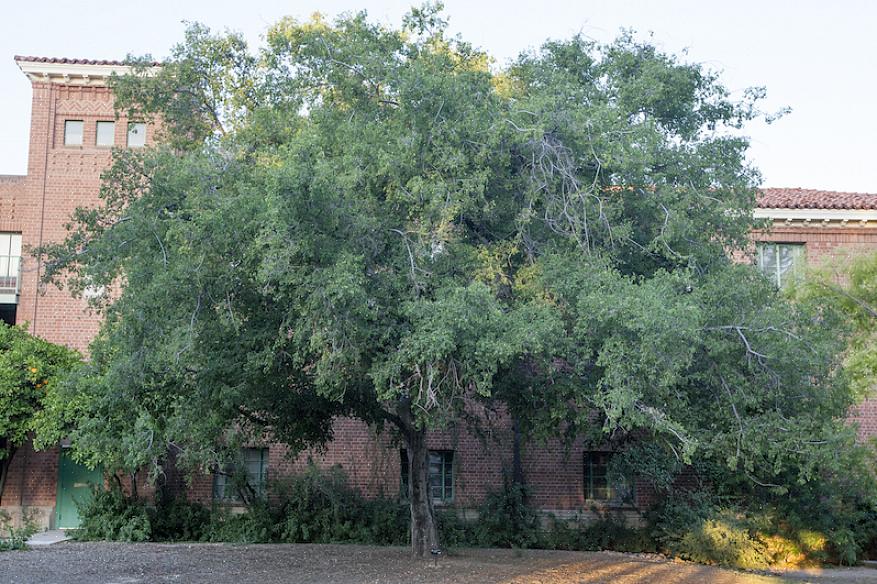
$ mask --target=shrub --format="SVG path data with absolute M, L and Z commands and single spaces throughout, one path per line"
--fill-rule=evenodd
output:
M 583 549 L 610 550 L 633 553 L 654 552 L 656 547 L 647 530 L 629 526 L 623 516 L 614 514 L 610 512 L 603 512 L 596 521 L 587 524 L 580 528 L 582 533 L 581 540 Z
M 222 542 L 243 544 L 266 543 L 276 541 L 277 527 L 277 519 L 265 503 L 259 503 L 252 506 L 242 513 L 235 513 L 226 509 L 215 509 L 210 515 L 210 520 L 204 531 L 203 540 L 214 542 Z
M 538 546 L 540 534 L 538 513 L 527 503 L 528 493 L 525 486 L 505 480 L 502 490 L 488 494 L 480 508 L 474 535 L 475 543 L 482 546 L 497 547 L 530 548 Z
M 401 501 L 385 498 L 379 498 L 365 501 L 364 520 L 363 524 L 366 528 L 365 538 L 359 543 L 371 543 L 377 545 L 406 545 L 409 539 L 410 518 L 408 505 Z
M 80 527 L 74 534 L 78 540 L 101 540 L 135 542 L 150 541 L 198 541 L 204 539 L 211 520 L 211 512 L 202 505 L 181 499 L 158 499 L 155 506 L 148 505 L 145 501 L 126 496 L 118 485 L 114 484 L 107 490 L 95 488 L 92 499 L 79 507 Z
M 650 513 L 649 520 L 652 530 L 652 536 L 662 551 L 670 555 L 705 564 L 716 564 L 741 568 L 765 568 L 772 564 L 767 545 L 754 529 L 752 522 L 743 511 L 727 504 L 723 506 L 718 500 L 703 491 L 669 498 Z
M 154 541 L 199 541 L 205 538 L 211 519 L 211 510 L 198 503 L 193 503 L 181 498 L 162 498 L 158 497 L 155 508 L 148 509 L 150 517 L 152 530 L 150 539 Z
M 104 540 L 134 542 L 150 541 L 152 534 L 152 527 L 150 517 L 144 502 L 128 498 L 117 485 L 113 485 L 106 491 L 95 486 L 92 499 L 79 507 L 80 525 L 74 536 L 81 540 Z
M 438 509 L 436 519 L 445 548 L 487 546 L 595 551 L 660 552 L 692 561 L 743 568 L 815 566 L 828 561 L 853 564 L 876 547 L 877 512 L 866 496 L 851 490 L 829 489 L 826 483 L 813 483 L 785 500 L 760 501 L 751 495 L 732 500 L 707 491 L 681 492 L 669 496 L 647 514 L 648 529 L 632 528 L 621 514 L 598 511 L 596 521 L 544 519 L 528 504 L 526 488 L 506 482 L 501 490 L 487 495 L 475 521 L 464 520 L 455 508 Z M 180 499 L 158 499 L 154 506 L 125 496 L 118 485 L 95 492 L 92 500 L 80 508 L 81 526 L 75 537 L 84 540 L 149 541 L 201 541 L 243 543 L 289 542 L 294 543 L 357 543 L 379 545 L 403 545 L 408 541 L 409 517 L 406 503 L 390 498 L 367 499 L 349 485 L 341 467 L 323 470 L 311 464 L 302 474 L 272 485 L 274 503 L 260 502 L 241 513 L 222 507 L 209 508 Z M 0 540 L 0 550 L 21 548 L 34 529 L 12 530 L 10 537 Z M 9 524 L 8 516 L 0 515 L 0 531 Z M 820 509 L 812 514 L 805 509 Z
M 343 542 L 368 543 L 381 545 L 406 543 L 408 536 L 407 506 L 397 501 L 382 498 L 367 500 L 357 491 L 348 486 L 347 478 L 340 467 L 333 467 L 327 471 L 310 464 L 305 472 L 289 479 L 276 488 L 280 501 L 281 527 L 279 535 L 281 541 L 296 543 L 320 543 Z
M 626 524 L 623 516 L 610 512 L 597 513 L 599 519 L 586 524 L 577 518 L 562 520 L 552 516 L 547 517 L 544 527 L 539 513 L 528 504 L 526 486 L 505 482 L 502 491 L 489 493 L 480 507 L 477 521 L 463 520 L 454 509 L 443 509 L 437 516 L 443 545 L 450 547 L 475 546 L 554 549 L 588 551 L 609 549 L 621 551 L 638 552 L 654 551 L 656 547 L 647 530 L 632 528 Z
M 18 528 L 13 527 L 11 517 L 4 511 L 0 509 L 0 552 L 27 549 L 26 543 L 30 536 L 34 534 L 37 530 L 35 524 L 30 521 L 26 521 L 22 527 Z
M 264 501 L 252 505 L 243 512 L 221 507 L 209 508 L 180 499 L 158 499 L 154 506 L 126 496 L 116 484 L 108 490 L 95 490 L 92 500 L 80 507 L 81 526 L 76 535 L 79 540 L 143 541 L 203 541 L 241 543 L 294 542 L 325 543 L 334 542 L 367 543 L 378 545 L 404 544 L 408 537 L 408 521 L 407 506 L 398 501 L 382 498 L 367 500 L 357 491 L 349 487 L 345 476 L 339 467 L 325 472 L 311 465 L 304 473 L 279 485 L 278 504 L 270 505 Z
M 809 567 L 828 562 L 853 564 L 861 557 L 862 541 L 868 541 L 869 528 L 864 520 L 867 514 L 848 509 L 843 513 L 833 512 L 824 500 L 815 504 L 820 511 L 803 516 L 796 510 L 802 506 L 800 499 L 793 505 L 749 500 L 733 503 L 702 492 L 671 496 L 648 515 L 653 538 L 664 553 L 702 563 L 718 564 L 741 568 L 788 567 Z M 850 521 L 849 514 L 864 521 L 856 529 Z
M 655 545 L 646 530 L 629 527 L 622 516 L 608 512 L 599 512 L 595 510 L 598 516 L 597 520 L 585 523 L 578 518 L 564 520 L 551 516 L 547 528 L 542 535 L 541 548 L 583 551 L 593 551 L 610 550 L 641 553 L 655 551 Z
M 436 519 L 441 545 L 446 549 L 450 549 L 464 547 L 472 547 L 478 545 L 478 537 L 477 532 L 478 522 L 467 520 L 461 517 L 455 508 L 436 509 Z

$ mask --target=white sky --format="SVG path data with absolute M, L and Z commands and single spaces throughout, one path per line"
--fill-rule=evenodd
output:
M 760 124 L 748 129 L 752 140 L 751 158 L 763 173 L 766 186 L 802 187 L 877 193 L 877 118 L 870 111 L 877 92 L 877 4 L 872 0 L 654 0 L 581 0 L 577 1 L 491 0 L 444 0 L 451 31 L 492 54 L 501 64 L 548 38 L 563 38 L 579 32 L 600 41 L 612 40 L 621 28 L 633 28 L 642 35 L 654 32 L 654 41 L 663 49 L 674 53 L 688 48 L 688 58 L 723 72 L 722 81 L 735 93 L 755 84 L 768 87 L 767 110 L 789 105 L 794 111 L 771 126 Z M 31 95 L 29 82 L 13 62 L 13 55 L 122 59 L 129 53 L 166 57 L 171 46 L 181 40 L 185 21 L 200 21 L 214 28 L 241 31 L 255 47 L 268 26 L 286 14 L 304 19 L 317 10 L 331 17 L 341 12 L 366 9 L 372 18 L 397 26 L 413 1 L 274 0 L 148 0 L 6 1 L 0 7 L 0 174 L 24 174 L 26 170 Z

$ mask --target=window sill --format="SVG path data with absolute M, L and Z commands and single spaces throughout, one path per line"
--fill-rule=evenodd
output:
M 599 509 L 627 510 L 625 509 L 635 510 L 639 508 L 633 503 L 622 501 L 590 499 L 585 499 L 584 503 L 587 508 L 593 507 Z

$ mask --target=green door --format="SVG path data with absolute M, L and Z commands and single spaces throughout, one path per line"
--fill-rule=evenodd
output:
M 78 528 L 80 522 L 77 503 L 81 504 L 92 499 L 92 485 L 102 485 L 103 479 L 101 468 L 92 470 L 73 461 L 66 449 L 61 449 L 58 473 L 58 486 L 56 506 L 56 527 L 62 529 L 73 529 Z

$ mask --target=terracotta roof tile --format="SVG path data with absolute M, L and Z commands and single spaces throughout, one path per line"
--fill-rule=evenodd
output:
M 101 60 L 74 58 L 43 57 L 31 56 L 24 56 L 17 55 L 13 58 L 17 62 L 35 62 L 57 64 L 103 65 L 106 66 L 125 66 L 126 62 L 115 60 Z M 160 62 L 154 61 L 151 65 L 160 66 Z
M 843 192 L 796 188 L 766 188 L 761 190 L 757 204 L 758 208 L 815 209 L 870 210 L 877 209 L 877 194 L 867 193 Z

